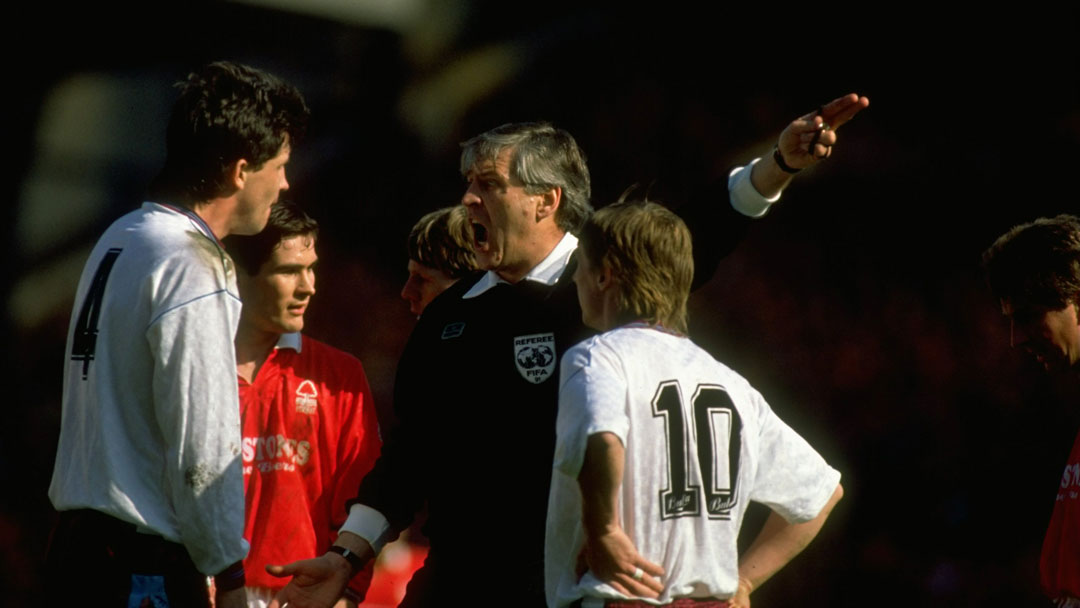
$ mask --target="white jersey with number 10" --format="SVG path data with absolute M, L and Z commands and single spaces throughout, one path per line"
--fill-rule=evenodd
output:
M 590 434 L 613 432 L 625 446 L 625 466 L 619 506 L 621 525 L 644 558 L 665 567 L 663 603 L 679 597 L 731 597 L 738 585 L 736 538 L 749 500 L 764 503 L 788 520 L 798 522 L 813 519 L 827 503 L 841 478 L 806 441 L 778 418 L 750 383 L 687 339 L 641 324 L 633 324 L 593 337 L 568 351 L 562 362 L 556 447 L 546 537 L 546 591 L 550 605 L 564 606 L 581 597 L 624 597 L 588 573 L 579 578 L 574 570 L 585 539 L 581 521 L 581 496 L 577 481 Z

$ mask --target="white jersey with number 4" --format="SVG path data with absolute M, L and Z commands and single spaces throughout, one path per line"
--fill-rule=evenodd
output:
M 60 438 L 49 496 L 56 510 L 94 509 L 185 546 L 199 571 L 214 575 L 246 555 L 240 421 L 233 340 L 240 315 L 234 265 L 208 226 L 197 215 L 182 209 L 149 202 L 114 222 L 94 247 L 79 283 L 67 343 Z
M 841 476 L 804 440 L 774 414 L 762 396 L 743 378 L 687 339 L 641 324 L 633 324 L 594 337 L 569 350 L 562 361 L 556 446 L 547 523 L 545 560 L 547 604 L 562 607 L 581 597 L 625 597 L 587 573 L 580 578 L 575 571 L 584 541 L 578 475 L 582 466 L 588 436 L 602 432 L 615 433 L 625 446 L 625 466 L 618 510 L 622 526 L 644 558 L 664 566 L 663 589 L 658 604 L 681 597 L 728 598 L 738 589 L 737 537 L 749 501 L 762 502 L 791 522 L 812 520 L 829 501 Z

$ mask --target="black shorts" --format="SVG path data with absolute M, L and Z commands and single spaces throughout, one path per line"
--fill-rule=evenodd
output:
M 46 559 L 44 604 L 48 606 L 69 606 L 73 603 L 120 607 L 135 606 L 210 608 L 207 576 L 197 571 L 185 547 L 156 535 L 138 533 L 133 525 L 94 510 L 82 509 L 61 512 L 52 536 Z

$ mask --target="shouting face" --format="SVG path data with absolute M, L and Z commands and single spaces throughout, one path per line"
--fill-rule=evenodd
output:
M 493 163 L 489 160 L 478 161 L 466 174 L 469 186 L 462 200 L 468 211 L 469 219 L 473 229 L 473 246 L 479 268 L 494 271 L 507 280 L 514 282 L 529 272 L 551 249 L 542 230 L 541 222 L 548 216 L 544 194 L 528 194 L 523 183 L 517 178 L 510 175 L 511 150 L 503 149 Z

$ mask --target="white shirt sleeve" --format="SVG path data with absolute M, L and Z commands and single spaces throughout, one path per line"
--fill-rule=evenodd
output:
M 774 413 L 758 392 L 752 391 L 752 399 L 759 415 L 758 458 L 751 499 L 767 505 L 790 522 L 802 523 L 816 517 L 829 500 L 840 480 L 840 473 L 827 464 L 823 458 L 799 435 L 778 417 Z
M 162 488 L 171 499 L 182 543 L 201 572 L 214 575 L 247 555 L 248 543 L 243 539 L 244 509 L 240 422 L 232 338 L 235 330 L 230 321 L 230 307 L 238 307 L 235 297 L 225 290 L 203 296 L 164 312 L 150 323 L 146 335 L 154 361 L 152 387 L 160 444 L 165 451 Z
M 340 532 L 349 532 L 362 538 L 370 544 L 377 556 L 387 543 L 391 530 L 388 520 L 378 511 L 366 505 L 356 503 L 351 508 L 347 520 L 340 528 Z
M 615 363 L 602 348 L 587 349 L 583 344 L 568 351 L 563 360 L 560 379 L 559 411 L 556 424 L 557 438 L 554 468 L 575 479 L 582 467 L 588 436 L 602 432 L 614 433 L 625 445 L 629 427 L 629 421 L 626 415 L 626 384 L 616 371 Z
M 768 212 L 772 204 L 778 201 L 781 196 L 780 192 L 774 198 L 765 198 L 755 189 L 750 178 L 753 166 L 761 159 L 756 157 L 747 166 L 734 168 L 729 175 L 728 182 L 728 187 L 731 205 L 735 210 L 744 215 L 754 218 L 760 218 Z

